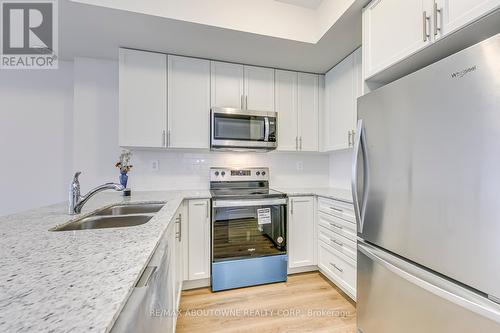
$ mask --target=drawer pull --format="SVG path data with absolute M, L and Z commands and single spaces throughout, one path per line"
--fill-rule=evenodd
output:
M 343 213 L 343 210 L 335 207 L 330 206 L 330 209 L 337 211 L 341 213 Z
M 329 225 L 338 229 L 343 229 L 343 227 L 338 225 L 334 223 L 328 223 L 331 224 Z
M 339 246 L 343 247 L 344 245 L 344 244 L 334 239 L 331 239 L 329 240 Z
M 343 271 L 343 269 L 339 268 L 339 267 L 332 263 L 330 263 L 335 269 L 342 273 Z

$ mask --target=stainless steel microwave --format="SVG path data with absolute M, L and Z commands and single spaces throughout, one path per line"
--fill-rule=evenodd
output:
M 277 148 L 277 112 L 265 112 L 235 109 L 236 108 L 212 108 L 211 113 L 211 146 L 212 150 L 272 150 Z

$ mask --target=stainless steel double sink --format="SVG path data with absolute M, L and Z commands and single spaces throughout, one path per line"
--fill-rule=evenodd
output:
M 62 231 L 83 230 L 92 229 L 115 228 L 128 227 L 140 225 L 147 223 L 166 203 L 150 203 L 148 204 L 135 204 L 115 205 L 99 210 L 88 216 L 75 220 L 63 225 L 55 227 L 50 231 Z

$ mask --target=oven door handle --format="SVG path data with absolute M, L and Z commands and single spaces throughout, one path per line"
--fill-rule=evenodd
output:
M 244 207 L 263 206 L 282 205 L 286 205 L 286 198 L 280 198 L 278 199 L 266 199 L 244 200 L 213 200 L 213 208 L 238 207 Z
M 264 132 L 265 130 L 264 136 L 264 140 L 265 142 L 269 142 L 270 128 L 270 126 L 269 117 L 264 117 Z

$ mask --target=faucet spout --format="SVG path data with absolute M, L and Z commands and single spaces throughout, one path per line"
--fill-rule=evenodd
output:
M 69 214 L 71 215 L 80 214 L 83 207 L 89 199 L 101 191 L 108 190 L 122 191 L 125 189 L 122 185 L 114 183 L 106 183 L 95 188 L 89 191 L 86 195 L 82 196 L 80 194 L 80 189 L 79 176 L 82 172 L 76 172 L 73 179 L 72 183 L 70 184 L 69 199 Z

